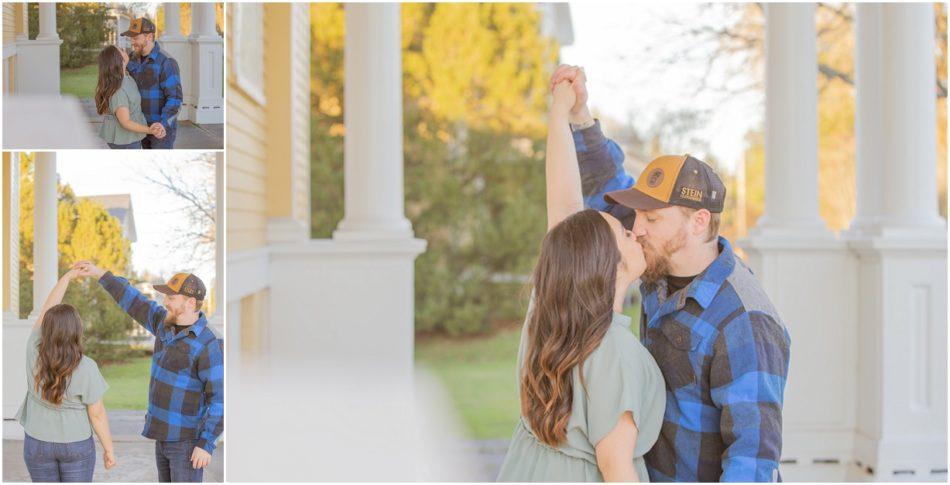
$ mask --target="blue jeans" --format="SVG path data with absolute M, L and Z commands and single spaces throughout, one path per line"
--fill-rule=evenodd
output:
M 67 443 L 56 443 L 41 441 L 26 434 L 24 444 L 24 459 L 31 478 L 33 482 L 92 482 L 96 459 L 96 449 L 92 436 L 82 441 Z
M 108 143 L 108 146 L 112 149 L 142 149 L 142 140 L 127 144 L 120 144 Z
M 203 469 L 193 469 L 191 461 L 192 454 L 198 440 L 185 440 L 183 441 L 155 441 L 155 448 L 159 482 L 202 482 L 203 476 Z
M 159 139 L 149 133 L 141 142 L 144 149 L 173 149 L 177 131 L 177 124 L 175 127 L 166 129 L 166 137 Z

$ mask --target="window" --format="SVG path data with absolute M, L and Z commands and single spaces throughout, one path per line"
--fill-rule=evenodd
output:
M 259 3 L 229 3 L 232 13 L 231 40 L 233 44 L 231 51 L 232 58 L 230 64 L 233 76 L 237 87 L 243 91 L 259 104 L 265 104 L 264 87 L 263 57 L 264 53 L 264 6 Z

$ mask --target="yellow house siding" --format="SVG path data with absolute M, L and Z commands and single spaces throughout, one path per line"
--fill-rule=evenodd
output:
M 291 218 L 302 227 L 309 226 L 309 84 L 310 69 L 309 48 L 309 5 L 303 4 L 272 3 L 265 6 L 265 23 L 276 28 L 268 28 L 268 39 L 270 43 L 265 61 L 268 133 L 267 142 L 268 174 L 268 216 L 283 219 Z
M 310 96 L 310 71 L 311 67 L 310 50 L 310 5 L 303 3 L 294 3 L 292 22 L 293 35 L 292 40 L 293 44 L 291 68 L 293 97 L 290 110 L 293 136 L 292 141 L 292 158 L 294 166 L 295 180 L 292 203 L 296 211 L 309 227 L 310 215 L 310 116 L 311 111 Z
M 18 234 L 19 228 L 18 171 L 19 158 L 15 152 L 3 152 L 2 157 L 3 183 L 2 193 L 3 197 L 3 215 L 2 219 L 3 227 L 2 235 L 3 239 L 2 264 L 3 284 L 2 311 L 18 314 L 19 266 L 19 239 Z
M 240 350 L 245 353 L 253 353 L 266 346 L 267 338 L 267 330 L 268 326 L 262 316 L 269 314 L 268 303 L 269 305 L 269 290 L 265 290 L 246 296 L 240 300 L 241 321 L 241 326 L 240 333 L 241 337 Z
M 227 123 L 226 128 L 228 161 L 227 166 L 227 248 L 229 252 L 258 248 L 266 245 L 266 143 L 265 108 L 236 87 L 233 74 L 229 72 L 227 100 Z M 229 17 L 227 60 L 230 65 L 234 46 L 231 34 L 234 30 L 231 17 Z
M 3 35 L 3 45 L 11 44 L 15 40 L 16 30 L 16 4 L 10 3 L 3 3 L 3 17 L 2 21 Z

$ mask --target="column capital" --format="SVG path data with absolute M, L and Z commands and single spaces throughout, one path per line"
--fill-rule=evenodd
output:
M 38 3 L 39 9 L 39 32 L 36 40 L 60 40 L 57 30 L 56 7 L 56 3 L 48 2 Z

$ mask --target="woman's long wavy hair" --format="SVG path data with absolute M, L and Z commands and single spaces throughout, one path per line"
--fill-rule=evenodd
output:
M 618 265 L 622 259 L 610 224 L 595 210 L 584 210 L 569 217 L 550 230 L 542 241 L 540 257 L 533 273 L 534 305 L 528 321 L 526 350 L 520 382 L 522 414 L 539 440 L 556 448 L 566 437 L 566 426 L 572 411 L 572 370 L 582 364 L 601 342 L 611 323 Z M 587 386 L 581 373 L 581 385 Z
M 123 62 L 123 58 L 119 50 L 116 46 L 111 45 L 104 48 L 98 55 L 98 62 L 99 74 L 95 97 L 96 108 L 98 114 L 107 114 L 109 111 L 109 102 L 112 96 L 121 86 L 124 77 Z
M 43 399 L 56 405 L 61 404 L 72 374 L 79 364 L 83 355 L 82 339 L 83 325 L 76 309 L 70 304 L 59 304 L 50 308 L 45 314 L 41 327 L 41 332 L 35 377 L 35 389 Z

